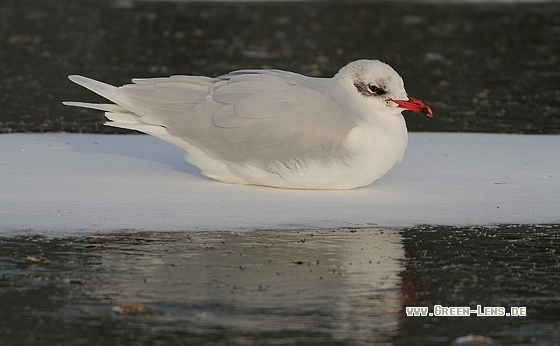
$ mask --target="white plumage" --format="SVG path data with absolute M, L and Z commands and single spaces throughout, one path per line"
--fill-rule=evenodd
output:
M 182 148 L 187 152 L 185 159 L 199 168 L 204 175 L 222 182 L 242 184 L 252 184 L 284 188 L 315 189 L 349 189 L 368 185 L 383 175 L 402 159 L 407 143 L 407 129 L 401 111 L 406 108 L 432 117 L 432 110 L 420 100 L 407 97 L 401 77 L 389 66 L 379 61 L 361 60 L 346 65 L 332 78 L 314 78 L 278 70 L 240 70 L 214 78 L 195 76 L 174 76 L 166 78 L 133 79 L 133 84 L 116 87 L 81 76 L 69 76 L 70 80 L 110 100 L 115 104 L 97 104 L 78 102 L 63 102 L 67 105 L 103 110 L 110 121 L 106 125 L 136 130 L 149 134 Z

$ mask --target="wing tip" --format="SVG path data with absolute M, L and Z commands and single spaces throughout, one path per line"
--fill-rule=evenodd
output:
M 93 79 L 79 75 L 69 75 L 68 78 L 71 81 L 77 84 L 81 84 L 80 85 L 85 82 L 92 80 Z
M 71 101 L 63 101 L 62 104 L 66 106 L 77 107 L 88 108 L 90 108 L 86 106 L 87 104 L 83 102 Z

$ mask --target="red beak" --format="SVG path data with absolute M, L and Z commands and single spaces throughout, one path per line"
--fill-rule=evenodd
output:
M 429 117 L 433 117 L 433 113 L 431 108 L 422 101 L 418 99 L 410 97 L 409 96 L 409 100 L 405 101 L 406 100 L 395 100 L 391 99 L 391 101 L 397 103 L 399 107 L 418 113 L 425 115 Z

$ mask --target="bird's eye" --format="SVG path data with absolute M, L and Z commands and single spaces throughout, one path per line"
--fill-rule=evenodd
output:
M 368 90 L 372 93 L 377 94 L 381 92 L 383 90 L 380 87 L 374 84 L 370 84 L 369 86 L 368 84 Z

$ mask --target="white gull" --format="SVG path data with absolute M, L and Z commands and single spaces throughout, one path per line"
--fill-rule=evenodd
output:
M 162 78 L 132 79 L 133 84 L 116 87 L 81 76 L 69 76 L 70 80 L 110 100 L 115 104 L 98 104 L 79 102 L 63 102 L 67 105 L 103 110 L 110 121 L 106 125 L 139 131 L 152 135 L 186 150 L 185 160 L 198 167 L 205 176 L 227 183 L 250 184 L 284 188 L 309 189 L 350 189 L 369 185 L 387 172 L 402 159 L 407 145 L 407 128 L 401 112 L 406 109 L 432 117 L 432 109 L 422 101 L 407 96 L 402 78 L 388 65 L 376 60 L 359 60 L 346 65 L 333 78 L 315 78 L 278 70 L 239 70 L 214 78 L 199 76 L 174 76 Z

